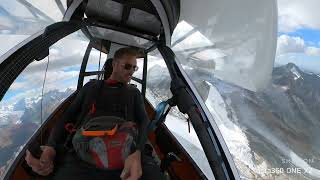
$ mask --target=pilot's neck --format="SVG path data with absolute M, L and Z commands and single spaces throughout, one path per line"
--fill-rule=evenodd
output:
M 108 81 L 111 81 L 124 84 L 128 84 L 130 82 L 125 82 L 121 81 L 121 79 L 117 77 L 113 72 L 110 77 L 109 76 Z

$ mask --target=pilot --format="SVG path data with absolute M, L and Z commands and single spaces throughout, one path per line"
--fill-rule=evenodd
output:
M 68 179 L 72 178 L 81 179 L 114 179 L 137 180 L 142 176 L 141 154 L 147 139 L 147 129 L 148 117 L 144 107 L 144 101 L 138 89 L 129 84 L 133 74 L 138 68 L 136 59 L 138 55 L 137 50 L 132 48 L 127 47 L 116 50 L 112 63 L 112 71 L 110 78 L 106 70 L 105 80 L 101 81 L 90 81 L 80 90 L 75 99 L 64 114 L 62 120 L 58 122 L 51 132 L 48 142 L 45 146 L 41 146 L 42 152 L 39 159 L 35 158 L 31 152 L 27 150 L 25 159 L 27 163 L 32 169 L 36 173 L 50 179 Z M 68 151 L 63 159 L 63 163 L 54 169 L 55 159 L 59 159 L 59 146 L 65 143 L 65 139 L 69 139 L 71 131 L 65 125 L 74 125 L 82 123 L 82 119 L 90 113 L 100 113 L 105 110 L 109 112 L 105 114 L 132 120 L 137 125 L 137 135 L 134 141 L 135 147 L 128 155 L 123 162 L 123 168 L 114 170 L 99 168 L 83 163 L 75 151 Z M 128 106 L 119 105 L 119 101 L 127 101 Z M 110 60 L 104 66 L 111 65 Z M 125 96 L 120 93 L 119 89 L 124 92 Z M 76 125 L 73 130 L 78 129 Z M 117 100 L 121 98 L 126 100 Z M 114 97 L 110 97 L 111 93 Z

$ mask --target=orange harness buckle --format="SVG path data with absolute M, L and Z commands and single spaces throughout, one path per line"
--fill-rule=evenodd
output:
M 93 136 L 95 137 L 104 136 L 106 135 L 111 136 L 115 134 L 118 128 L 118 123 L 113 129 L 109 130 L 93 131 L 87 131 L 85 130 L 80 133 L 84 136 L 92 137 Z

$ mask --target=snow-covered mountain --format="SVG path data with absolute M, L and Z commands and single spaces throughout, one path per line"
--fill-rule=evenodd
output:
M 36 130 L 40 124 L 40 116 L 41 96 L 36 97 L 26 97 L 19 100 L 13 104 L 2 105 L 0 108 L 0 173 L 0 177 L 7 167 L 12 161 L 16 154 Z M 61 102 L 71 94 L 75 90 L 68 89 L 62 92 L 57 90 L 52 90 L 44 94 L 44 97 L 42 102 L 43 112 L 43 120 L 45 120 L 56 108 Z
M 257 179 L 261 178 L 266 179 L 282 178 L 297 179 L 320 179 L 320 162 L 318 161 L 320 157 L 320 143 L 316 140 L 319 136 L 320 121 L 318 117 L 320 117 L 319 107 L 320 103 L 319 92 L 320 94 L 320 78 L 316 75 L 303 72 L 298 67 L 291 63 L 284 66 L 278 67 L 273 69 L 272 83 L 268 88 L 260 92 L 252 92 L 215 79 L 208 82 L 212 85 L 210 91 L 215 90 L 215 99 L 209 98 L 207 103 L 216 101 L 217 97 L 221 97 L 221 102 L 213 107 L 218 115 L 218 124 L 221 131 L 241 173 L 245 179 Z M 238 138 L 233 138 L 233 134 L 236 134 Z M 271 172 L 277 168 L 279 171 Z
M 315 74 L 306 73 L 301 70 L 293 63 L 274 68 L 272 77 L 272 81 L 268 88 L 259 92 L 253 92 L 231 84 L 222 81 L 205 72 L 200 71 L 196 69 L 186 68 L 185 69 L 200 93 L 217 124 L 222 134 L 233 157 L 243 179 L 320 179 L 320 152 L 320 144 L 317 140 L 319 136 L 320 120 L 320 77 Z M 163 72 L 161 67 L 155 67 L 147 74 L 154 76 L 147 80 L 150 86 L 157 92 L 165 91 L 170 83 L 166 77 L 167 72 L 160 75 L 154 72 Z M 170 97 L 167 93 L 165 97 Z
M 32 119 L 36 119 L 39 120 L 40 116 L 41 95 L 34 97 L 25 97 L 12 104 L 0 104 L 0 127 L 1 125 L 12 124 L 16 124 L 21 122 L 22 121 L 28 121 Z M 67 97 L 75 90 L 70 89 L 66 89 L 68 90 L 62 92 L 57 90 L 52 90 L 44 94 L 43 103 L 42 101 L 43 107 L 43 116 L 45 120 L 55 108 Z
M 33 105 L 37 103 L 38 103 L 41 98 L 40 96 L 38 97 L 26 97 L 22 98 L 16 102 L 11 104 L 5 104 L 1 103 L 0 106 L 0 126 L 2 126 L 10 124 L 16 124 L 21 123 L 21 116 L 25 113 L 26 109 L 32 108 Z

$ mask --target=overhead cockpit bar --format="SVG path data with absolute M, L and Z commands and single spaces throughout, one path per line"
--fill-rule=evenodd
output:
M 64 17 L 63 21 L 78 20 L 85 21 L 93 24 L 92 25 L 117 31 L 118 32 L 122 32 L 149 40 L 161 40 L 165 45 L 170 45 L 171 35 L 178 22 L 180 5 L 180 1 L 178 0 L 173 1 L 171 0 L 128 0 L 91 0 L 86 2 L 81 0 L 74 0 L 68 3 L 69 5 Z M 91 41 L 93 37 L 107 39 L 113 36 L 113 33 L 97 31 L 97 27 L 87 27 L 81 28 Z M 136 39 L 121 38 L 114 42 L 121 44 L 128 44 L 128 39 L 130 44 L 137 44 Z

